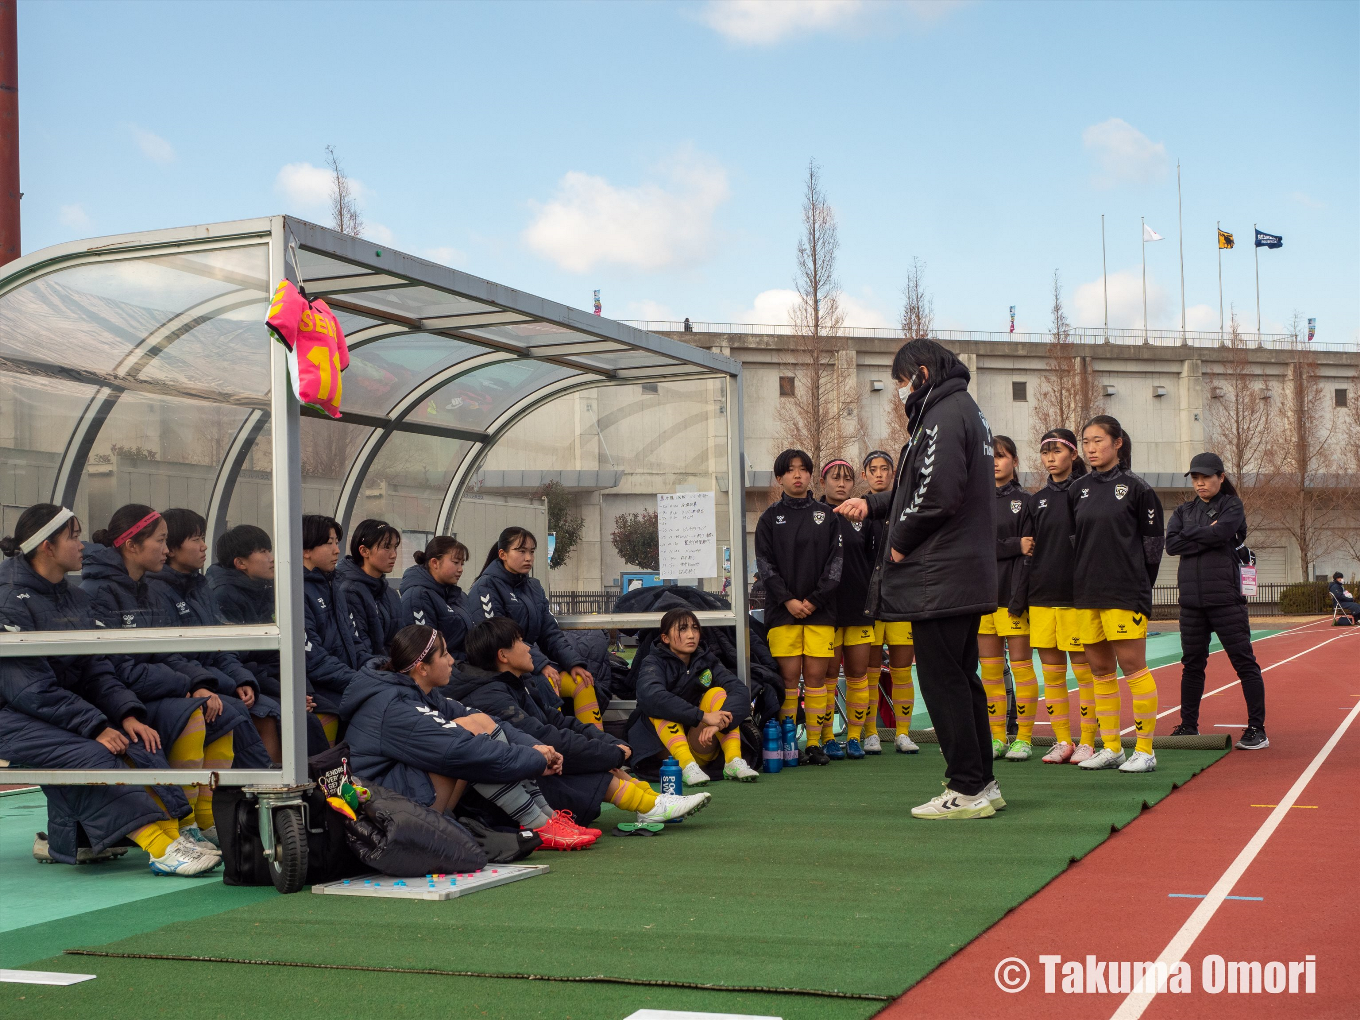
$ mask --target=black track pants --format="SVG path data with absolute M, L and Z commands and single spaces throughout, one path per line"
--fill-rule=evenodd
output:
M 961 616 L 913 622 L 913 637 L 919 686 L 946 761 L 946 776 L 950 790 L 967 795 L 978 795 L 993 778 L 990 731 L 987 712 L 987 698 L 978 673 L 978 650 L 977 633 L 980 615 Z
M 1206 666 L 1211 636 L 1217 634 L 1240 681 L 1247 708 L 1248 726 L 1264 729 L 1265 717 L 1265 691 L 1262 673 L 1253 653 L 1246 605 L 1228 605 L 1196 609 L 1182 606 L 1180 610 L 1180 632 L 1182 648 L 1181 724 L 1197 727 L 1200 703 L 1204 691 Z

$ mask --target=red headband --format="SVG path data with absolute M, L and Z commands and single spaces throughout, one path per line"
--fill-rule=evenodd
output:
M 418 665 L 422 663 L 429 654 L 433 647 L 439 634 L 438 630 L 432 630 L 431 636 L 425 648 L 422 652 L 413 662 L 399 672 L 408 673 Z
M 824 480 L 831 469 L 837 465 L 843 465 L 848 468 L 853 476 L 855 472 L 854 466 L 844 459 L 834 459 L 826 464 L 822 470 L 821 476 Z
M 138 522 L 113 540 L 113 547 L 117 548 L 124 544 L 150 523 L 161 517 L 160 513 L 154 510 Z

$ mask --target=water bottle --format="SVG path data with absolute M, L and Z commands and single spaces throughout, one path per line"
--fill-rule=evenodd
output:
M 674 757 L 668 757 L 663 763 L 659 771 L 661 792 L 664 795 L 673 795 L 678 796 L 683 795 L 683 787 L 682 770 Z
M 784 761 L 784 767 L 797 767 L 799 763 L 799 751 L 797 743 L 797 724 L 795 719 L 785 719 L 782 723 L 782 746 Z
M 763 751 L 763 770 L 767 773 L 779 773 L 783 766 L 783 743 L 781 726 L 777 719 L 770 719 L 765 722 L 763 729 L 764 746 Z

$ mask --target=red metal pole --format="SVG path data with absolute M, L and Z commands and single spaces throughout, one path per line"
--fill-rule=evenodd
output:
M 20 223 L 19 101 L 18 92 L 17 21 L 17 0 L 0 0 L 0 266 L 21 256 Z

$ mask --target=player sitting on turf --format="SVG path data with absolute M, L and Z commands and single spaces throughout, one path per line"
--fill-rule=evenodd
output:
M 533 679 L 534 665 L 532 650 L 514 620 L 497 616 L 474 626 L 466 637 L 467 664 L 460 667 L 460 676 L 453 691 L 464 703 L 483 710 L 559 751 L 564 759 L 561 776 L 546 776 L 539 782 L 548 803 L 574 818 L 590 821 L 598 816 L 603 801 L 636 813 L 639 822 L 663 822 L 693 814 L 707 805 L 711 795 L 706 792 L 688 796 L 658 795 L 647 784 L 625 774 L 620 767 L 633 752 L 629 746 L 544 702 Z
M 639 667 L 636 685 L 637 707 L 629 723 L 628 735 L 640 759 L 668 752 L 682 767 L 685 786 L 704 785 L 710 778 L 700 762 L 711 762 L 721 750 L 724 761 L 723 778 L 743 782 L 757 781 L 758 775 L 741 756 L 739 725 L 750 716 L 750 693 L 745 684 L 723 665 L 716 652 L 704 645 L 697 616 L 690 609 L 676 608 L 663 615 L 657 642 Z

